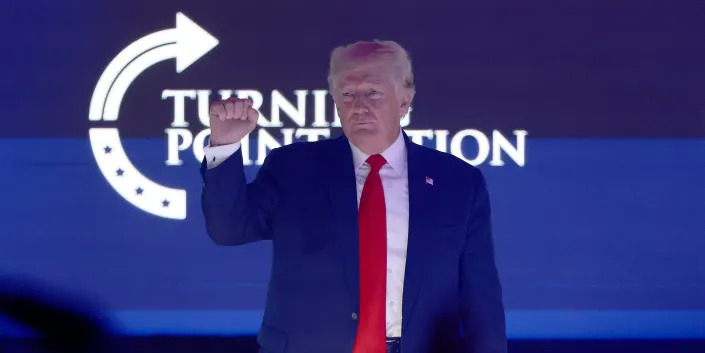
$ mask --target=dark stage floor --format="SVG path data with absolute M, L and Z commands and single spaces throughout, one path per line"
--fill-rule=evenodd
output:
M 592 340 L 588 341 L 580 340 L 511 340 L 509 344 L 509 353 L 605 353 L 618 352 L 651 353 L 705 353 L 705 340 Z M 159 352 L 178 353 L 235 353 L 242 352 L 253 353 L 257 352 L 257 344 L 254 336 L 220 337 L 188 336 L 119 336 L 114 338 L 108 349 L 99 351 L 120 353 L 124 352 L 135 353 Z M 0 339 L 0 352 L 22 353 L 47 352 L 42 350 L 38 341 L 14 339 L 4 340 Z M 81 350 L 69 349 L 58 351 L 77 353 Z

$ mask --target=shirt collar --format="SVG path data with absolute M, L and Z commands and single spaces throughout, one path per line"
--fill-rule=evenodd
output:
M 400 130 L 397 138 L 392 145 L 385 150 L 381 154 L 397 175 L 401 175 L 406 167 L 406 145 L 401 130 Z M 363 152 L 348 140 L 352 149 L 354 166 L 356 170 L 363 166 L 369 156 Z

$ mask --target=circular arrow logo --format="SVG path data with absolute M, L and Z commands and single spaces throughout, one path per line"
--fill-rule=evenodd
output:
M 163 30 L 144 36 L 126 47 L 111 61 L 100 77 L 92 95 L 89 113 L 89 121 L 94 122 L 100 121 L 110 122 L 118 120 L 120 105 L 124 95 L 131 83 L 143 72 L 155 64 L 172 58 L 176 58 L 176 70 L 179 74 L 220 43 L 218 40 L 182 13 L 176 13 L 176 28 Z M 133 205 L 147 212 L 161 217 L 173 219 L 186 219 L 186 190 L 170 188 L 146 178 L 129 160 L 122 145 L 117 127 L 93 127 L 88 130 L 92 151 L 101 172 L 116 192 Z

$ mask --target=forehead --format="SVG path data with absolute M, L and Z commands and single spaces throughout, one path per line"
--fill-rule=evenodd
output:
M 341 79 L 341 83 L 361 83 L 380 84 L 386 82 L 385 78 L 381 75 L 366 73 L 354 72 L 350 72 L 352 73 L 347 73 L 343 75 Z
M 361 83 L 376 84 L 381 84 L 390 83 L 392 80 L 391 67 L 385 63 L 374 63 L 376 64 L 358 65 L 351 65 L 341 72 L 339 76 L 340 84 L 357 84 Z

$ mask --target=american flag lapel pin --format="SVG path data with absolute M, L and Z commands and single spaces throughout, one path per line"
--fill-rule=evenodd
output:
M 433 185 L 433 179 L 427 176 L 426 175 L 425 180 L 426 184 Z

